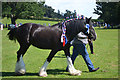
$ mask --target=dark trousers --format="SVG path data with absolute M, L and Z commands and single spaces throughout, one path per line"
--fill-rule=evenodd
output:
M 78 55 L 79 54 L 81 54 L 85 62 L 86 63 L 89 70 L 90 71 L 91 71 L 95 68 L 94 67 L 89 57 L 89 55 L 86 48 L 85 44 L 81 43 L 83 44 L 74 44 L 73 47 L 73 53 L 71 57 L 73 65 L 76 58 Z
M 93 54 L 93 42 L 88 40 L 88 41 L 90 48 L 91 54 Z

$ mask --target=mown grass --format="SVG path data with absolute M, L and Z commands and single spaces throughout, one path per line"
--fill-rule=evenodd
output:
M 91 72 L 93 73 L 88 72 L 87 66 L 86 65 L 81 55 L 78 56 L 75 62 L 75 68 L 80 70 L 83 71 L 82 75 L 80 76 L 73 76 L 69 75 L 69 73 L 65 71 L 67 65 L 66 58 L 63 52 L 63 51 L 58 52 L 50 63 L 47 68 L 48 76 L 47 78 L 118 78 L 118 30 L 116 29 L 102 29 L 96 28 L 97 38 L 97 39 L 94 43 L 94 49 L 95 55 L 89 54 L 90 57 L 95 67 L 101 67 L 99 68 L 101 69 L 96 72 Z M 27 71 L 26 75 L 22 76 L 15 76 L 14 72 L 16 60 L 16 53 L 19 48 L 19 44 L 9 40 L 6 35 L 7 35 L 8 31 L 9 30 L 5 29 L 2 32 L 2 77 L 5 78 L 41 78 L 43 77 L 39 77 L 38 74 L 40 68 L 43 64 L 49 54 L 50 50 L 45 50 L 39 49 L 35 47 L 31 46 L 28 50 L 24 57 L 24 61 L 26 66 Z M 72 46 L 70 50 L 71 54 L 72 54 L 72 48 L 73 48 Z M 37 21 L 33 20 L 31 20 L 33 23 Z M 88 48 L 88 52 L 90 53 L 89 46 Z M 42 21 L 39 21 L 37 22 L 43 23 Z M 52 21 L 46 21 L 49 23 Z M 58 22 L 53 22 L 53 24 L 56 23 Z M 25 21 L 23 19 L 24 23 Z M 22 20 L 20 20 L 21 21 L 22 23 Z
M 17 19 L 16 22 L 17 24 L 22 23 L 22 24 L 27 23 L 33 23 L 42 24 L 40 25 L 46 24 L 47 27 L 48 25 L 49 24 L 53 25 L 54 24 L 59 22 L 55 21 L 51 21 L 39 20 L 31 20 L 21 19 Z M 11 24 L 11 21 L 9 17 L 7 20 L 6 16 L 3 20 L 2 18 L 2 23 L 5 24 Z

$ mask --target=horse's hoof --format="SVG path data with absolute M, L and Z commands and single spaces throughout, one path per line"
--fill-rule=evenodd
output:
M 26 72 L 26 70 L 22 69 L 20 70 L 15 72 L 17 76 L 18 74 L 20 76 L 25 74 Z
M 81 75 L 82 71 L 78 70 L 77 70 Z
M 38 75 L 42 77 L 47 77 L 49 75 L 45 74 L 40 75 L 42 74 Z
M 71 73 L 72 76 L 80 76 L 82 74 L 80 73 Z
M 78 76 L 81 75 L 82 71 L 78 70 L 74 70 L 76 71 L 69 73 L 74 76 Z
M 48 76 L 46 72 L 41 72 L 40 71 L 39 76 L 43 77 L 47 77 Z

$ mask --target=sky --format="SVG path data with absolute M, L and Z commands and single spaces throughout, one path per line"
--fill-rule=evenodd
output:
M 82 15 L 84 15 L 86 17 L 92 17 L 92 19 L 96 19 L 100 16 L 96 14 L 93 14 L 94 10 L 95 7 L 96 9 L 96 0 L 45 0 L 45 4 L 52 7 L 54 10 L 55 8 L 55 12 L 58 12 L 59 9 L 61 13 L 62 11 L 64 14 L 66 9 L 67 9 L 73 12 L 74 12 L 75 9 L 77 13 L 77 14 Z

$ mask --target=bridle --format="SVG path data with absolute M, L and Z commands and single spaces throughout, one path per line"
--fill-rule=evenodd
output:
M 61 36 L 61 42 L 63 43 L 63 47 L 69 42 L 65 34 L 66 34 L 66 23 L 74 20 L 82 20 L 79 18 L 72 18 L 74 19 L 70 19 L 62 22 L 62 30 L 63 32 Z M 89 34 L 89 30 L 90 26 L 91 25 L 87 24 L 85 25 L 87 29 L 88 29 L 86 33 Z

